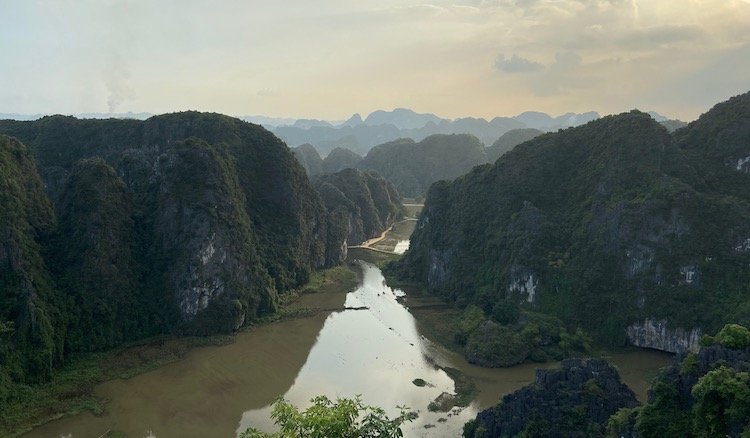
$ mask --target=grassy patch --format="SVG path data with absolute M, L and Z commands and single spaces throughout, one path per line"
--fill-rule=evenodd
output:
M 442 368 L 450 378 L 454 380 L 455 393 L 456 395 L 455 406 L 464 407 L 468 406 L 476 396 L 478 392 L 474 381 L 469 378 L 457 369 L 448 367 Z
M 359 259 L 373 264 L 381 268 L 382 268 L 388 263 L 392 261 L 398 260 L 401 256 L 397 254 L 393 254 L 362 248 L 349 248 L 348 260 L 354 260 Z
M 458 318 L 460 311 L 454 308 L 443 305 L 427 306 L 411 305 L 411 297 L 407 295 L 409 299 L 409 307 L 410 311 L 417 321 L 419 332 L 427 338 L 457 353 L 463 354 L 463 347 L 455 342 L 457 330 L 455 326 L 452 322 Z

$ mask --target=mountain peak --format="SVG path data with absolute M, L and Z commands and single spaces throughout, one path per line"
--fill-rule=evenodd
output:
M 346 121 L 342 123 L 339 127 L 352 127 L 363 124 L 363 119 L 359 113 L 355 113 Z
M 424 127 L 428 122 L 440 123 L 441 118 L 431 113 L 417 113 L 412 110 L 404 108 L 397 108 L 391 111 L 379 110 L 375 111 L 368 115 L 364 122 L 365 124 L 374 126 L 381 125 L 391 125 L 395 126 L 399 129 L 418 129 Z

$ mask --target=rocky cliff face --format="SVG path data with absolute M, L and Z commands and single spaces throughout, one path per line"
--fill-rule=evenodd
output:
M 674 351 L 694 348 L 700 331 L 715 330 L 726 322 L 747 320 L 748 255 L 744 243 L 750 233 L 750 178 L 736 168 L 737 160 L 750 154 L 750 93 L 716 106 L 695 122 L 671 135 L 648 115 L 636 111 L 597 120 L 586 125 L 534 138 L 502 156 L 494 165 L 481 166 L 451 182 L 433 183 L 409 250 L 396 271 L 420 281 L 437 293 L 490 310 L 498 300 L 511 300 L 535 310 L 556 315 L 569 324 L 579 325 L 604 342 L 623 344 L 629 338 L 635 344 Z
M 155 184 L 148 188 L 156 194 L 151 200 L 153 211 L 153 233 L 155 240 L 155 254 L 164 264 L 164 276 L 156 280 L 174 293 L 181 322 L 197 333 L 228 332 L 239 328 L 246 320 L 275 310 L 277 291 L 258 253 L 259 243 L 246 209 L 245 195 L 239 184 L 236 167 L 227 148 L 196 140 L 190 140 L 173 144 L 155 159 L 159 164 L 158 174 L 149 177 Z
M 64 299 L 55 288 L 43 257 L 43 248 L 39 241 L 45 241 L 54 230 L 56 223 L 51 206 L 46 196 L 32 156 L 24 145 L 15 139 L 0 135 L 0 329 L 0 383 L 9 378 L 29 382 L 47 379 L 53 368 L 61 362 L 64 350 L 65 316 L 57 307 L 64 303 Z
M 114 169 L 100 158 L 82 159 L 72 167 L 61 190 L 57 206 L 59 225 L 51 250 L 50 268 L 61 290 L 73 299 L 76 315 L 66 336 L 67 348 L 77 351 L 90 351 L 111 347 L 147 334 L 133 316 L 150 307 L 138 287 L 138 275 L 141 269 L 135 241 L 134 203 L 126 185 L 117 175 Z
M 2 193 L 2 231 L 6 236 L 0 247 L 0 283 L 3 303 L 13 301 L 13 306 L 1 306 L 0 323 L 11 320 L 15 334 L 28 337 L 13 350 L 39 363 L 22 365 L 31 374 L 43 376 L 62 356 L 62 351 L 98 350 L 152 334 L 176 331 L 199 334 L 230 332 L 260 315 L 275 310 L 278 295 L 307 281 L 310 271 L 339 262 L 345 257 L 345 238 L 328 240 L 334 234 L 328 227 L 332 219 L 302 169 L 284 143 L 260 127 L 225 116 L 190 112 L 153 117 L 145 121 L 87 120 L 55 116 L 32 122 L 0 121 L 0 132 L 10 132 L 29 144 L 29 151 L 18 141 L 2 137 L 0 176 L 5 188 Z M 44 175 L 45 193 L 39 174 Z
M 669 328 L 667 324 L 667 320 L 659 320 L 647 319 L 640 322 L 634 323 L 627 327 L 626 331 L 628 343 L 637 347 L 650 348 L 675 353 L 680 353 L 688 351 L 697 352 L 700 347 L 699 342 L 702 335 L 702 330 L 698 328 L 687 330 L 680 328 Z
M 696 352 L 684 352 L 676 356 L 673 364 L 662 370 L 652 383 L 647 403 L 641 407 L 619 413 L 610 420 L 609 436 L 643 437 L 662 436 L 725 436 L 738 437 L 750 430 L 750 405 L 746 402 L 750 384 L 750 376 L 747 372 L 750 367 L 750 332 L 738 325 L 727 325 L 714 337 L 706 336 L 702 342 L 703 346 Z
M 567 359 L 562 361 L 559 369 L 553 370 L 537 369 L 534 383 L 504 397 L 499 405 L 481 412 L 477 415 L 476 420 L 466 425 L 463 436 L 473 438 L 515 436 L 548 436 L 552 437 L 575 436 L 603 436 L 609 417 L 621 408 L 637 406 L 637 401 L 633 392 L 621 382 L 617 371 L 601 359 L 591 359 L 584 361 L 577 359 Z
M 334 174 L 325 174 L 315 180 L 315 185 L 328 211 L 333 213 L 329 227 L 335 235 L 328 239 L 343 242 L 350 246 L 358 245 L 371 238 L 378 236 L 403 215 L 403 208 L 400 201 L 400 197 L 393 186 L 374 172 L 364 172 L 349 168 Z

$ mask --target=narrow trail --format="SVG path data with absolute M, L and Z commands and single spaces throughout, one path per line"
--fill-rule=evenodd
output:
M 372 247 L 376 244 L 386 238 L 387 234 L 391 231 L 395 225 L 406 222 L 413 221 L 418 221 L 414 218 L 407 218 L 395 223 L 381 233 L 381 235 L 368 240 L 359 245 L 350 246 L 347 248 L 359 248 L 366 249 L 377 252 L 388 254 L 399 254 L 392 251 L 388 251 Z

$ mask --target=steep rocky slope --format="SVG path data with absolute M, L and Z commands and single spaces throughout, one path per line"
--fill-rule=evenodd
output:
M 529 436 L 566 437 L 584 437 L 603 436 L 609 417 L 622 408 L 634 408 L 638 403 L 633 392 L 621 382 L 617 371 L 602 359 L 591 359 L 584 361 L 577 359 L 565 359 L 558 370 L 537 369 L 534 383 L 504 397 L 499 405 L 481 412 L 477 415 L 476 419 L 465 426 L 464 437 L 475 438 Z
M 12 364 L 7 369 L 12 381 L 44 380 L 67 353 L 104 349 L 157 333 L 174 332 L 202 334 L 231 332 L 252 319 L 276 309 L 278 295 L 305 282 L 312 270 L 341 261 L 345 250 L 345 237 L 329 240 L 330 216 L 303 170 L 285 144 L 260 127 L 225 116 L 190 112 L 153 117 L 145 121 L 121 120 L 84 120 L 55 116 L 32 122 L 0 121 L 0 133 L 9 133 L 29 144 L 2 135 L 0 142 L 0 228 L 4 236 L 0 244 L 0 356 Z
M 53 368 L 62 361 L 67 319 L 61 308 L 66 304 L 64 299 L 55 289 L 44 259 L 42 243 L 46 241 L 55 228 L 56 223 L 52 208 L 45 194 L 32 156 L 24 145 L 12 138 L 0 135 L 0 365 L 0 396 L 3 396 L 3 384 L 9 380 L 39 381 L 49 377 Z
M 315 186 L 327 209 L 331 214 L 331 221 L 329 225 L 329 232 L 334 233 L 329 240 L 339 241 L 343 238 L 347 245 L 358 245 L 368 239 L 378 236 L 395 222 L 403 216 L 403 210 L 398 193 L 392 185 L 374 172 L 368 171 L 361 171 L 349 168 L 336 173 L 322 175 L 315 180 Z
M 626 342 L 670 351 L 695 350 L 701 333 L 731 321 L 746 322 L 750 317 L 750 203 L 748 199 L 750 176 L 744 164 L 750 156 L 750 93 L 720 104 L 673 137 L 648 115 L 637 111 L 610 117 L 528 141 L 501 157 L 494 165 L 481 166 L 452 182 L 438 182 L 431 187 L 409 251 L 395 270 L 462 304 L 476 303 L 489 314 L 496 303 L 505 300 L 560 317 L 568 325 L 583 327 L 601 341 L 617 344 Z
M 609 436 L 641 437 L 645 438 L 671 436 L 693 437 L 714 436 L 744 437 L 750 434 L 750 333 L 746 327 L 729 323 L 715 337 L 705 336 L 701 342 L 702 346 L 698 352 L 678 355 L 672 365 L 662 370 L 652 383 L 647 403 L 640 407 L 621 410 L 609 420 Z

